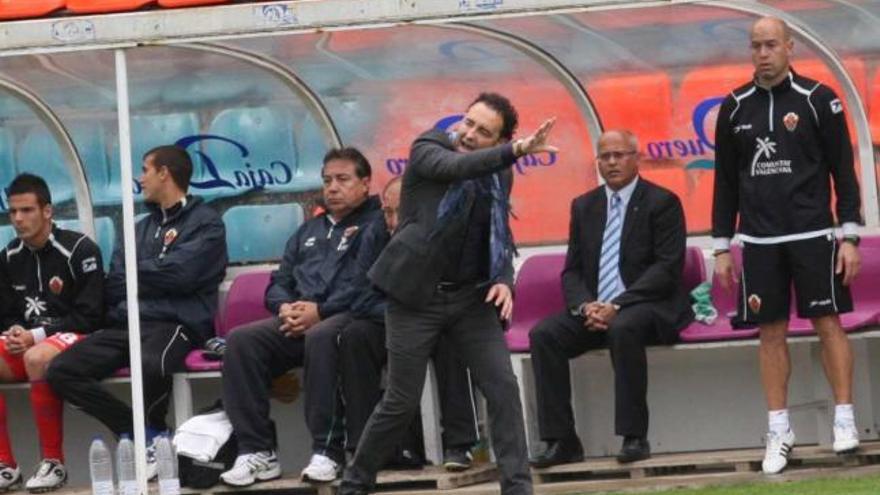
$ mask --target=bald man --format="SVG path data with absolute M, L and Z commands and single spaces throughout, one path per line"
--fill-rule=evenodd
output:
M 531 463 L 537 468 L 583 460 L 583 450 L 576 432 L 571 404 L 568 360 L 596 348 L 610 348 L 615 378 L 615 432 L 624 439 L 617 461 L 626 463 L 649 458 L 646 345 L 669 344 L 678 340 L 678 332 L 694 319 L 681 278 L 685 256 L 686 236 L 684 213 L 678 197 L 674 193 L 638 177 L 639 150 L 637 138 L 627 130 L 606 131 L 598 140 L 597 165 L 605 184 L 573 200 L 567 257 L 562 279 L 567 310 L 543 320 L 530 333 L 532 362 L 536 383 L 539 429 L 548 449 Z
M 794 43 L 788 26 L 780 19 L 765 16 L 753 24 L 750 35 L 754 80 L 734 90 L 723 102 L 717 121 L 713 227 L 716 272 L 725 288 L 741 280 L 739 318 L 759 323 L 761 375 L 769 411 L 769 424 L 763 468 L 766 473 L 782 472 L 795 442 L 787 411 L 787 385 L 791 368 L 786 339 L 790 311 L 791 287 L 794 283 L 798 317 L 810 319 L 821 341 L 823 364 L 836 401 L 833 450 L 841 454 L 855 450 L 859 443 L 852 405 L 852 349 L 839 321 L 839 314 L 851 311 L 853 306 L 848 287 L 859 271 L 857 226 L 860 221 L 860 192 L 853 165 L 853 152 L 841 101 L 829 87 L 795 73 L 790 64 Z M 735 232 L 737 214 L 739 218 L 738 237 L 744 243 L 742 276 L 738 276 L 728 247 Z M 835 239 L 830 180 L 834 181 L 837 220 L 842 224 L 843 238 Z

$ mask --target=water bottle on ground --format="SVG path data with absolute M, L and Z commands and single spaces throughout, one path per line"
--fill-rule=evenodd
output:
M 105 443 L 100 437 L 96 437 L 92 442 L 89 451 L 89 458 L 90 474 L 92 490 L 92 495 L 115 495 L 114 491 L 113 472 L 113 462 L 111 454 Z
M 119 495 L 137 495 L 139 490 L 136 477 L 134 443 L 127 434 L 123 434 L 117 446 L 116 457 L 117 479 L 117 483 L 119 491 Z
M 159 491 L 160 495 L 180 495 L 180 485 L 178 475 L 177 457 L 174 451 L 170 438 L 165 433 L 156 439 L 156 449 L 157 465 L 159 484 Z

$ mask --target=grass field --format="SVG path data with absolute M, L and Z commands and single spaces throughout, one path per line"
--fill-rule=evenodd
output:
M 696 489 L 684 489 L 655 492 L 664 495 L 880 495 L 880 475 L 848 479 L 820 479 L 805 481 L 772 483 L 770 482 L 738 485 L 726 487 L 712 487 Z M 624 492 L 612 492 L 616 494 Z

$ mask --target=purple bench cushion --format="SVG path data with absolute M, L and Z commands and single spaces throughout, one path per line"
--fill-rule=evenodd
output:
M 207 360 L 202 357 L 202 349 L 197 349 L 190 352 L 186 357 L 185 362 L 187 371 L 217 371 L 222 369 L 222 361 L 213 361 Z
M 514 352 L 528 352 L 530 347 L 529 333 L 542 319 L 566 309 L 561 282 L 561 275 L 565 262 L 565 253 L 535 255 L 525 261 L 519 271 L 515 287 L 515 301 L 513 315 L 510 327 L 505 336 L 509 349 Z M 686 252 L 683 279 L 686 290 L 690 291 L 705 280 L 705 265 L 702 251 L 695 247 L 689 247 Z

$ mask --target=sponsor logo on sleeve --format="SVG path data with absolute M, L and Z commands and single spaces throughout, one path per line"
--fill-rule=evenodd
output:
M 304 244 L 305 247 L 311 247 L 315 245 L 316 239 L 315 237 L 311 237 L 307 239 Z
M 830 106 L 832 113 L 837 114 L 842 112 L 843 110 L 843 106 L 841 100 L 837 98 L 830 102 Z
M 92 256 L 92 257 L 87 258 L 82 261 L 82 269 L 83 273 L 87 273 L 94 272 L 98 267 L 97 261 L 96 257 Z

